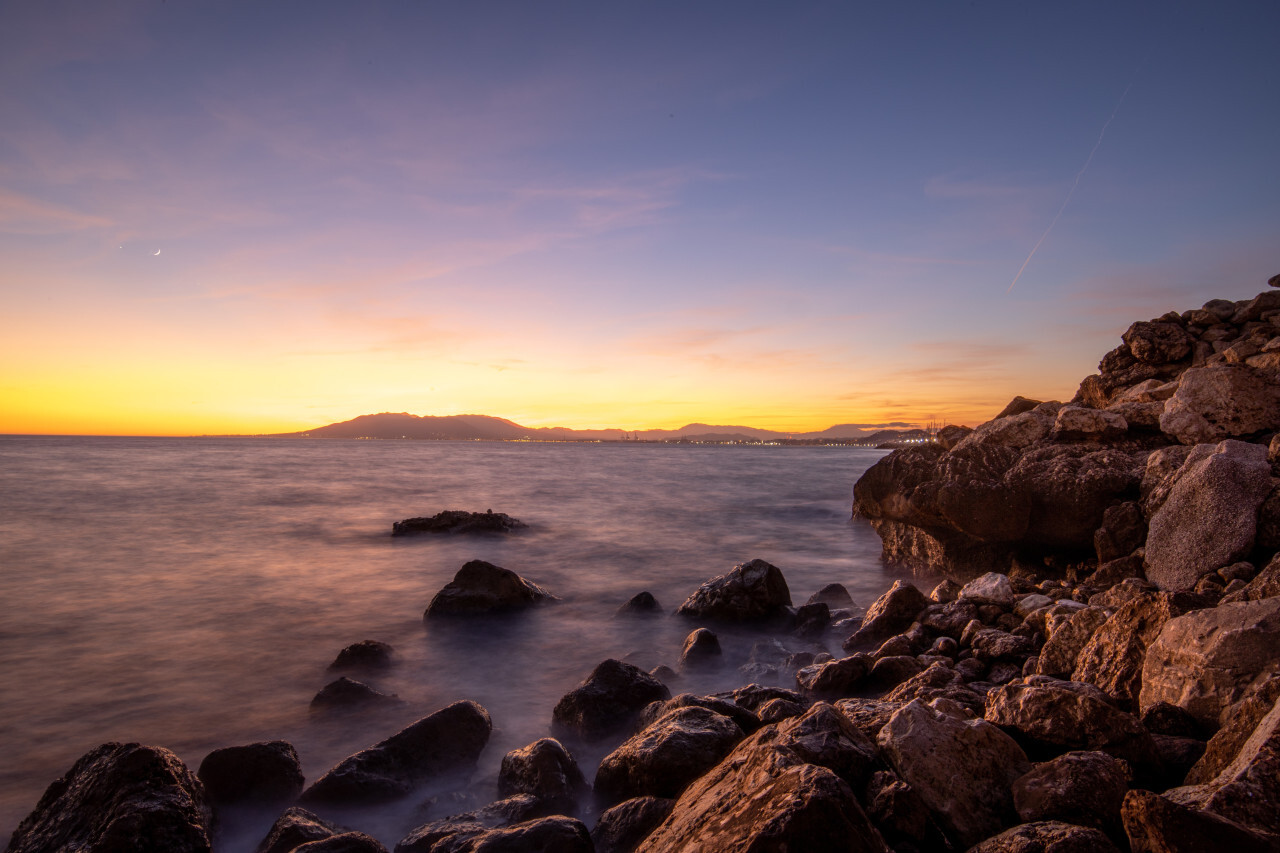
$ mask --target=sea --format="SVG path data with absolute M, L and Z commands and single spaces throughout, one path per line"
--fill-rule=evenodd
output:
M 492 785 L 503 754 L 549 734 L 552 706 L 606 658 L 620 658 L 648 670 L 663 663 L 676 669 L 684 638 L 698 625 L 672 613 L 703 582 L 757 557 L 781 568 L 797 606 L 826 584 L 841 583 L 863 609 L 903 574 L 881 563 L 879 540 L 864 520 L 851 520 L 851 486 L 885 452 L 859 447 L 325 440 L 321 439 L 57 437 L 0 436 L 0 848 L 47 787 L 87 751 L 106 741 L 139 742 L 171 749 L 194 771 L 210 750 L 265 740 L 286 740 L 296 747 L 309 782 L 340 760 L 455 700 L 472 699 L 490 711 L 495 730 L 473 778 L 476 791 Z M 483 559 L 517 572 L 559 596 L 560 602 L 507 618 L 424 624 L 423 612 L 433 595 L 470 559 Z M 405 701 L 391 709 L 360 713 L 312 714 L 310 699 L 337 675 L 328 668 L 342 647 L 369 638 L 393 645 L 397 662 L 386 672 L 356 677 Z M 814 643 L 748 629 L 709 626 L 719 634 L 725 665 L 714 671 L 684 674 L 670 686 L 673 693 L 729 690 L 750 680 L 739 671 L 756 643 L 776 639 L 791 649 L 840 653 L 841 633 Z M 509 513 L 530 526 L 510 536 L 390 536 L 393 521 L 450 509 Z M 416 825 L 469 802 L 461 793 L 436 792 L 436 796 L 335 817 L 391 846 Z M 220 819 L 215 850 L 252 851 L 276 815 L 248 811 Z M 665 612 L 656 618 L 617 618 L 618 606 L 647 589 Z M 575 752 L 588 778 L 610 744 Z

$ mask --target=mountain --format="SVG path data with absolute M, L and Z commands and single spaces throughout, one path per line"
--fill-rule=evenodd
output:
M 742 426 L 721 426 L 693 423 L 676 430 L 653 430 L 625 431 L 620 429 L 580 430 L 559 427 L 533 428 L 523 426 L 506 419 L 483 415 L 420 416 L 406 413 L 380 413 L 360 416 L 350 420 L 296 433 L 280 434 L 275 437 L 448 440 L 620 441 L 625 439 L 647 441 L 703 441 L 718 442 L 798 440 L 864 440 L 873 436 L 879 440 L 892 440 L 907 431 L 883 430 L 875 432 L 851 425 L 838 425 L 819 432 L 787 433 Z

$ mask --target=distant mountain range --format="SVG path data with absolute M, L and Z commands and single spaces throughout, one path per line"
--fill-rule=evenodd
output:
M 925 434 L 923 430 L 913 429 L 908 425 L 891 424 L 902 429 L 873 429 L 852 425 L 838 425 L 818 432 L 788 433 L 742 426 L 716 426 L 694 423 L 675 430 L 653 430 L 625 431 L 620 429 L 580 430 L 565 428 L 534 428 L 523 426 L 506 419 L 482 415 L 418 416 L 405 413 L 382 413 L 360 416 L 350 420 L 296 433 L 280 434 L 275 437 L 296 437 L 361 439 L 589 441 L 693 441 L 716 442 L 752 441 L 856 441 L 871 444 Z

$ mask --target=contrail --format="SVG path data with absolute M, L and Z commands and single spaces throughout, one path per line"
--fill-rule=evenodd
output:
M 1077 174 L 1060 208 L 1048 227 L 1036 243 L 1013 279 L 1005 293 L 1010 292 L 1035 254 L 1059 220 L 1101 144 L 1108 128 L 1118 113 L 1134 82 L 1132 79 L 1121 96 L 1109 118 L 1104 124 L 1098 137 L 1084 164 Z

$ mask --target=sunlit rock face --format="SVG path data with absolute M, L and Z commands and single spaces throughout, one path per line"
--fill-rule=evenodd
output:
M 1097 563 L 1133 557 L 1145 561 L 1148 576 L 1165 590 L 1193 590 L 1202 579 L 1244 558 L 1258 545 L 1274 552 L 1280 545 L 1280 498 L 1264 509 L 1279 484 L 1267 446 L 1280 426 L 1280 301 L 1273 290 L 1247 301 L 1213 300 L 1201 308 L 1134 323 L 1067 404 L 1017 398 L 999 416 L 962 436 L 952 430 L 936 444 L 895 451 L 867 471 L 854 487 L 854 516 L 867 519 L 881 536 L 886 560 L 965 582 L 989 570 L 1007 571 L 1020 563 L 1071 566 L 1082 577 Z M 1116 508 L 1141 508 L 1141 517 Z M 1117 562 L 1112 573 L 1132 569 Z

